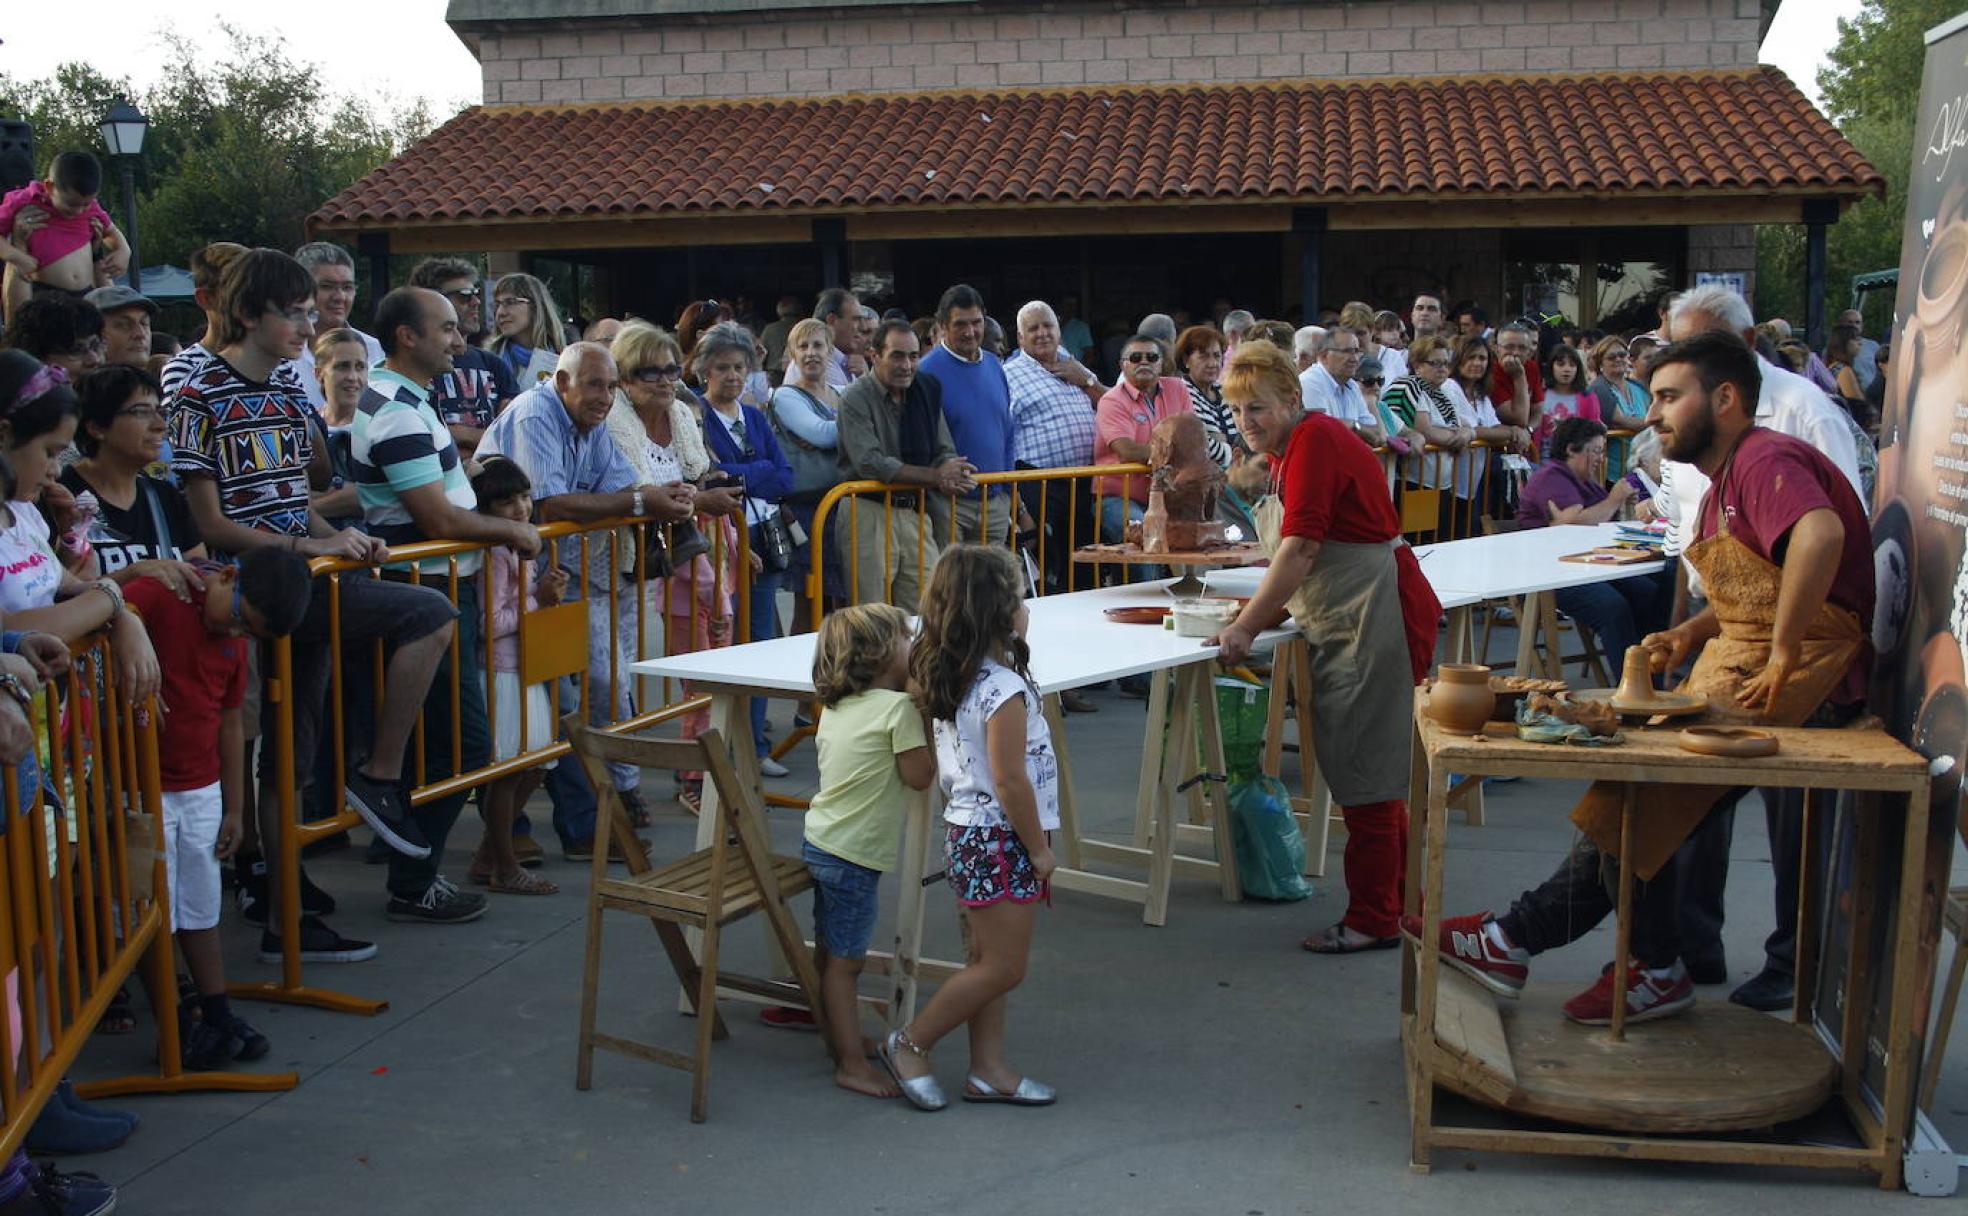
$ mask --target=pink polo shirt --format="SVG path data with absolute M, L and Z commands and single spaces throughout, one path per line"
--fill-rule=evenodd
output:
M 1182 379 L 1164 376 L 1159 379 L 1156 399 L 1151 405 L 1123 375 L 1122 381 L 1103 395 L 1096 408 L 1095 465 L 1128 464 L 1112 450 L 1111 443 L 1116 438 L 1148 445 L 1155 424 L 1164 418 L 1194 411 L 1189 394 Z M 1139 504 L 1147 504 L 1148 480 L 1145 475 L 1098 477 L 1095 483 L 1095 494 L 1113 496 L 1126 495 Z

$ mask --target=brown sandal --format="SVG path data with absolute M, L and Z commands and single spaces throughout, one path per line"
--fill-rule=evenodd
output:
M 558 894 L 559 887 L 550 880 L 523 868 L 516 868 L 507 874 L 489 876 L 487 885 L 492 893 L 538 896 Z
M 1319 954 L 1347 954 L 1391 949 L 1399 944 L 1401 939 L 1399 934 L 1381 938 L 1370 938 L 1357 942 L 1347 940 L 1347 928 L 1340 924 L 1335 924 L 1302 941 L 1301 946 L 1306 951 Z

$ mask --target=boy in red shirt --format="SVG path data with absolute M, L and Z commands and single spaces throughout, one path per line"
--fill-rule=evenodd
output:
M 214 1070 L 229 1061 L 258 1059 L 269 1051 L 269 1041 L 229 1010 L 218 926 L 222 899 L 220 862 L 238 846 L 247 773 L 242 701 L 246 678 L 246 637 L 269 640 L 290 634 L 308 610 L 312 581 L 306 560 L 286 549 L 251 549 L 236 567 L 200 562 L 205 585 L 188 589 L 183 598 L 160 580 L 147 577 L 125 583 L 126 603 L 146 624 L 161 670 L 160 784 L 172 927 L 197 990 L 198 1018 L 183 1021 L 183 1067 L 193 1071 Z

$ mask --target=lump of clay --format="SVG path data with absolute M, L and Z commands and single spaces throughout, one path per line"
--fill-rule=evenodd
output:
M 1190 412 L 1164 418 L 1155 425 L 1151 434 L 1149 463 L 1151 498 L 1159 494 L 1166 517 L 1161 547 L 1143 545 L 1148 552 L 1191 552 L 1227 544 L 1224 524 L 1215 517 L 1218 495 L 1225 482 L 1225 473 L 1207 453 L 1205 432 L 1200 419 Z

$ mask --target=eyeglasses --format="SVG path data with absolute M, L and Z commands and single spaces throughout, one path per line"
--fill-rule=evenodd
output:
M 634 378 L 644 383 L 681 380 L 683 368 L 677 364 L 645 366 L 634 372 Z
M 270 309 L 268 311 L 295 325 L 305 324 L 311 326 L 319 321 L 319 311 L 312 306 L 298 305 L 284 310 Z
M 80 355 L 88 355 L 101 356 L 106 354 L 106 341 L 102 336 L 98 335 L 77 343 L 65 349 L 62 353 L 73 356 Z
M 1447 369 L 1453 366 L 1453 359 L 1430 359 L 1423 362 L 1424 366 L 1435 367 L 1433 368 Z
M 146 404 L 118 410 L 115 416 L 139 419 L 146 424 L 163 416 L 163 412 L 158 406 Z
M 316 291 L 338 294 L 353 295 L 357 293 L 357 285 L 353 279 L 345 281 L 316 281 Z
M 500 309 L 514 308 L 522 306 L 530 306 L 531 302 L 530 298 L 515 296 L 494 297 L 495 310 Z
M 1153 351 L 1135 351 L 1126 353 L 1126 361 L 1132 364 L 1158 363 L 1161 359 L 1160 353 Z

